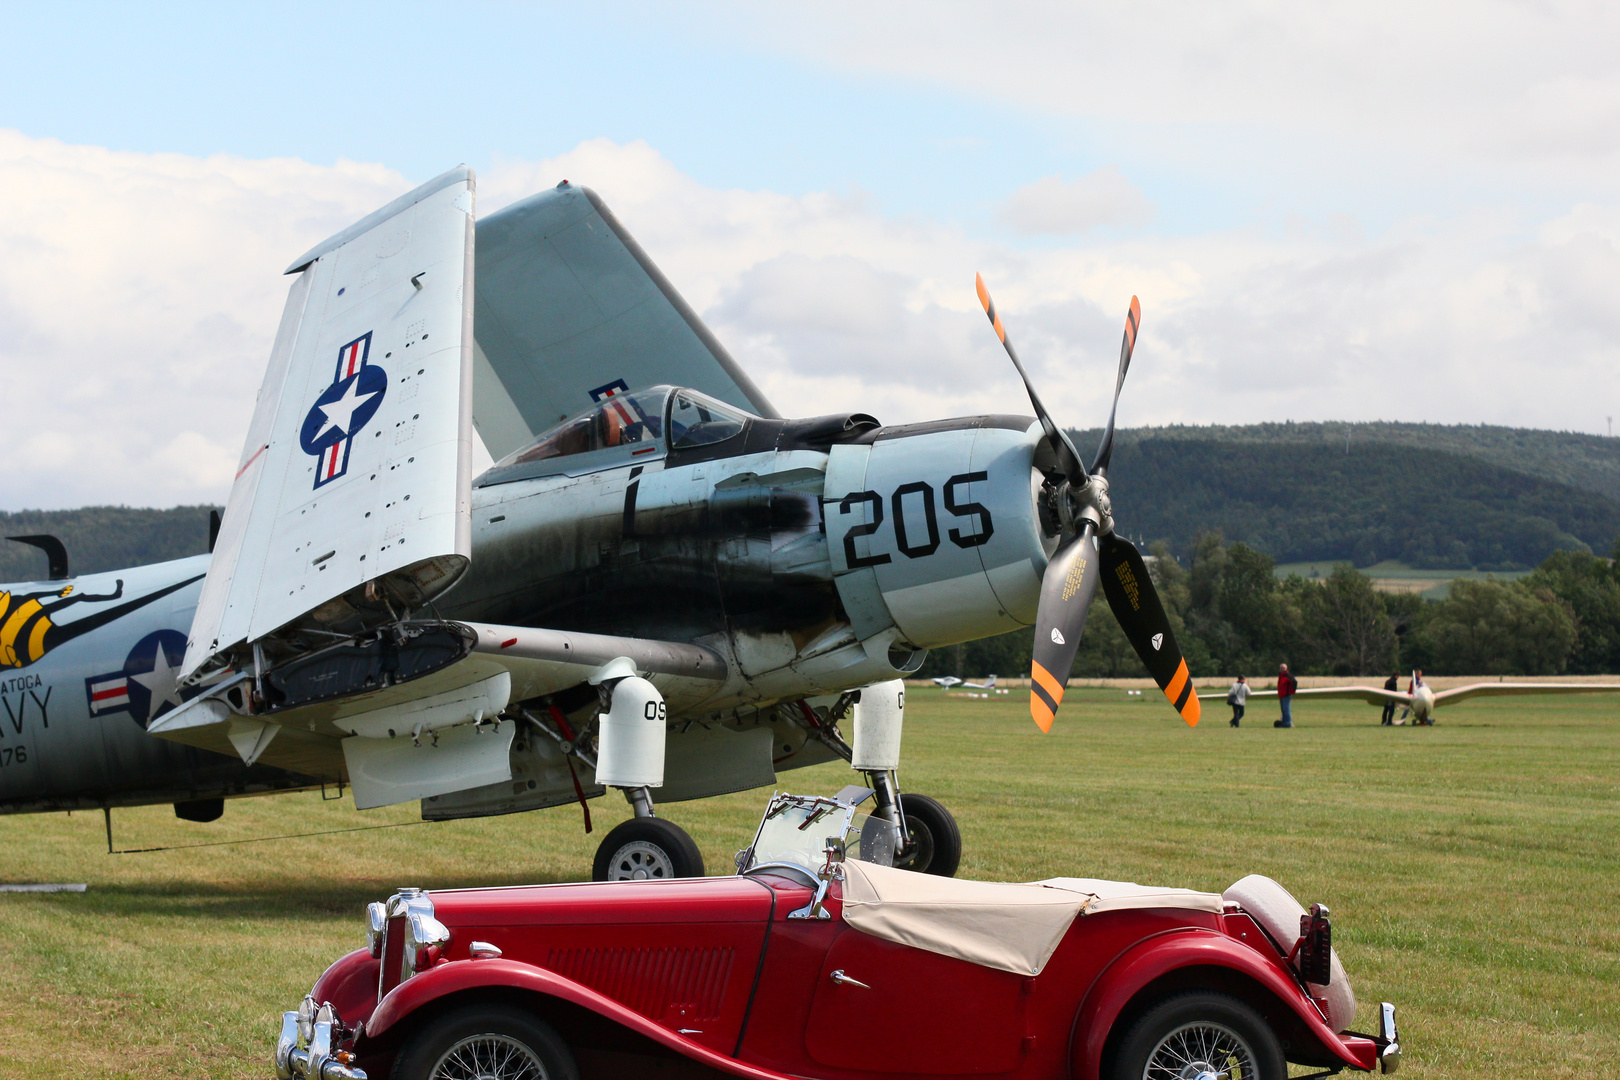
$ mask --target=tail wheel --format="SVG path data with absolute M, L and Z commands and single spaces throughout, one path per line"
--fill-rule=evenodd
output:
M 911 841 L 896 860 L 895 865 L 904 869 L 945 877 L 953 877 L 959 867 L 962 849 L 961 835 L 955 819 L 941 803 L 928 796 L 904 792 L 899 800 Z
M 1286 1080 L 1287 1067 L 1278 1039 L 1260 1015 L 1251 1007 L 1235 997 L 1218 993 L 1198 991 L 1172 996 L 1151 1009 L 1133 1025 L 1121 1043 L 1112 1068 L 1104 1072 L 1112 1080 Z
M 701 854 L 692 838 L 680 827 L 664 819 L 647 817 L 627 820 L 613 829 L 599 845 L 593 865 L 593 881 L 608 881 L 702 877 L 705 871 Z
M 391 1080 L 579 1080 L 579 1071 L 570 1050 L 549 1024 L 521 1009 L 493 1004 L 466 1006 L 435 1020 L 412 1037 L 395 1060 Z

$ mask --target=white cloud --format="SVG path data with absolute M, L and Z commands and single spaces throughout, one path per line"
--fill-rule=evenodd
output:
M 1521 3 L 1514 0 L 1372 0 L 1351 4 L 1322 0 L 1249 0 L 1215 5 L 1166 0 L 1120 5 L 1044 0 L 986 6 L 959 0 L 881 4 L 832 0 L 814 5 L 727 5 L 720 29 L 784 53 L 848 71 L 916 80 L 1053 114 L 1096 119 L 1112 124 L 1203 128 L 1212 141 L 1246 157 L 1278 131 L 1403 148 L 1422 160 L 1490 161 L 1519 170 L 1579 169 L 1594 179 L 1620 153 L 1620 69 L 1612 63 L 1613 43 L 1620 38 L 1620 8 L 1592 0 Z
M 593 140 L 546 162 L 504 162 L 479 177 L 482 212 L 566 178 L 594 187 L 786 414 L 864 410 L 891 424 L 972 412 L 1028 411 L 1027 399 L 975 302 L 971 276 L 982 269 L 1028 368 L 1061 422 L 1085 427 L 1104 421 L 1125 309 L 1133 292 L 1143 299 L 1144 327 L 1120 412 L 1122 424 L 1381 418 L 1602 429 L 1620 387 L 1620 201 L 1584 203 L 1539 219 L 1475 211 L 1447 221 L 1413 217 L 1372 236 L 1351 220 L 1304 221 L 1285 233 L 1256 228 L 1176 237 L 1141 235 L 1019 246 L 918 217 L 887 218 L 859 191 L 799 195 L 704 187 L 647 144 Z M 5 371 L 12 467 L 0 483 L 0 507 L 118 502 L 159 505 L 224 498 L 285 293 L 287 260 L 411 185 L 382 167 L 129 154 L 0 134 L 0 363 Z
M 279 273 L 301 250 L 410 187 L 403 177 L 381 166 L 343 163 L 329 169 L 294 160 L 123 153 L 0 131 L 0 357 L 14 465 L 0 482 L 0 504 L 9 509 L 103 502 L 156 505 L 224 498 L 288 285 Z
M 1073 235 L 1108 226 L 1140 226 L 1152 218 L 1152 203 L 1112 165 L 1069 181 L 1059 176 L 1044 177 L 1013 192 L 1002 207 L 1000 219 L 1015 231 L 1025 235 Z

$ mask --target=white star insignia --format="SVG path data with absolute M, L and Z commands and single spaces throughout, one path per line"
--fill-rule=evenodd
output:
M 373 391 L 362 394 L 358 393 L 358 378 L 356 378 L 339 399 L 323 405 L 319 403 L 316 407 L 326 417 L 326 422 L 314 438 L 318 440 L 334 427 L 345 437 L 351 434 L 352 414 L 380 391 Z
M 148 716 L 156 716 L 164 704 L 180 705 L 182 700 L 176 676 L 177 669 L 169 664 L 165 650 L 160 644 L 156 650 L 153 670 L 130 677 L 149 691 L 151 700 Z

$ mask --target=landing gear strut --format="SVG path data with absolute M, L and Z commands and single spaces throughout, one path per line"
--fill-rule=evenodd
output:
M 961 835 L 955 819 L 941 803 L 926 795 L 907 793 L 900 796 L 900 804 L 909 828 L 909 841 L 897 857 L 895 865 L 902 868 L 943 877 L 953 877 L 959 867 L 962 849 Z
M 820 722 L 808 705 L 801 703 L 801 722 L 812 736 L 851 763 L 851 767 L 863 773 L 874 792 L 874 816 L 895 822 L 901 832 L 902 846 L 894 861 L 897 867 L 944 877 L 954 876 L 960 864 L 962 846 L 960 831 L 954 818 L 940 802 L 926 795 L 899 792 L 896 777 L 904 703 L 904 683 L 897 680 L 844 694 L 828 712 L 827 722 Z M 853 748 L 837 732 L 836 721 L 853 714 L 854 744 Z
M 612 829 L 599 845 L 593 863 L 593 881 L 668 879 L 704 876 L 705 869 L 699 849 L 690 836 L 678 826 L 655 815 L 652 789 L 663 785 L 667 710 L 661 695 L 651 683 L 637 676 L 633 662 L 623 656 L 603 665 L 589 678 L 601 696 L 595 761 L 584 750 L 585 732 L 575 739 L 558 713 L 555 732 L 531 715 L 530 721 L 560 743 L 564 753 L 594 769 L 596 782 L 622 791 L 635 816 Z

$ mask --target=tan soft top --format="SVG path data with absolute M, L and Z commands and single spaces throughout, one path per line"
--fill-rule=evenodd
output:
M 844 863 L 843 918 L 853 928 L 876 937 L 999 970 L 1030 976 L 1038 975 L 1077 916 L 1133 908 L 1170 908 L 1220 912 L 1224 903 L 1219 895 L 1093 879 L 1061 878 L 1026 884 L 980 882 L 944 878 L 850 860 Z

